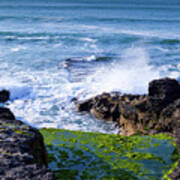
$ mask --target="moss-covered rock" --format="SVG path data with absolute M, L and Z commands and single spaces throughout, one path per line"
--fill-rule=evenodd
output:
M 40 179 L 47 180 L 53 180 L 54 176 L 52 172 L 47 168 L 47 154 L 42 135 L 40 133 L 38 130 L 30 126 L 29 126 L 18 120 L 16 120 L 14 116 L 9 109 L 0 107 L 0 112 L 0 179 L 4 180 L 5 179 L 27 179 L 42 180 Z
M 173 139 L 165 134 L 161 134 L 152 136 L 140 136 L 136 135 L 128 137 L 117 135 L 112 135 L 97 133 L 89 133 L 64 130 L 50 129 L 40 129 L 41 133 L 43 134 L 48 153 L 49 168 L 53 170 L 56 174 L 57 179 L 112 179 L 117 180 L 154 180 L 167 179 L 168 175 L 172 170 L 177 162 L 178 156 L 177 150 Z

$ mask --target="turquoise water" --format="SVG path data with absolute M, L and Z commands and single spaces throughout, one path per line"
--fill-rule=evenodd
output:
M 88 115 L 79 115 L 75 110 L 71 100 L 74 96 L 83 99 L 90 97 L 105 91 L 119 91 L 127 93 L 135 93 L 142 94 L 147 93 L 148 82 L 153 79 L 167 76 L 179 79 L 180 75 L 180 0 L 152 0 L 148 1 L 144 0 L 72 0 L 33 0 L 29 1 L 25 0 L 0 0 L 0 69 L 1 75 L 0 79 L 2 88 L 10 89 L 11 93 L 11 100 L 8 105 L 15 113 L 18 117 L 37 127 L 53 127 L 78 130 L 108 132 L 116 132 L 115 128 L 110 124 L 99 121 Z

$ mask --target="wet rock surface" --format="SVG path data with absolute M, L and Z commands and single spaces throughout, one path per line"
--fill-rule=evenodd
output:
M 14 116 L 9 109 L 0 107 L 0 112 L 0 179 L 5 180 L 5 179 L 12 180 L 21 179 L 26 180 L 30 179 L 39 180 L 43 179 L 46 180 L 50 180 L 54 179 L 53 173 L 47 168 L 47 154 L 42 135 L 40 133 L 37 129 L 31 127 L 18 120 L 16 120 Z
M 149 91 L 148 95 L 134 95 L 128 94 L 120 95 L 117 93 L 104 93 L 102 94 L 82 102 L 76 101 L 75 104 L 78 111 L 85 111 L 90 113 L 96 117 L 100 119 L 108 120 L 116 122 L 121 129 L 120 134 L 128 136 L 135 134 L 145 134 L 168 133 L 175 137 L 179 152 L 180 152 L 180 85 L 175 79 L 165 78 L 164 79 L 154 80 L 149 83 Z M 171 179 L 180 179 L 180 162 L 176 169 L 171 175 Z

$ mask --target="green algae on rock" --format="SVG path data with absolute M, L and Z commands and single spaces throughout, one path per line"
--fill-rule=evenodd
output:
M 56 174 L 56 179 L 102 179 L 135 180 L 137 179 L 142 180 L 153 180 L 168 179 L 168 175 L 172 170 L 177 162 L 177 154 L 176 147 L 172 138 L 164 134 L 162 134 L 151 136 L 140 136 L 136 135 L 128 137 L 117 135 L 113 135 L 97 133 L 87 133 L 78 131 L 74 131 L 51 129 L 40 129 L 41 133 L 43 134 L 48 153 L 49 168 L 53 170 Z
M 16 119 L 13 114 L 10 110 L 6 108 L 0 107 L 0 161 L 1 159 L 0 166 L 0 180 L 7 179 L 31 179 L 42 180 L 40 179 L 47 180 L 54 180 L 54 176 L 52 172 L 47 167 L 47 153 L 42 136 L 38 130 L 32 127 L 27 125 L 20 121 Z

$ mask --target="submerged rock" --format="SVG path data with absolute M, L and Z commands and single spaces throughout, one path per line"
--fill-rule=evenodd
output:
M 40 180 L 42 179 L 46 180 L 50 180 L 54 179 L 53 173 L 47 168 L 48 163 L 47 160 L 47 154 L 42 135 L 40 133 L 37 129 L 27 125 L 20 121 L 15 119 L 14 115 L 11 113 L 9 109 L 5 108 L 0 108 L 0 179 L 23 179 L 21 180 L 28 179 Z
M 53 172 L 54 170 L 57 179 L 61 179 L 100 180 L 104 179 L 109 180 L 109 179 L 124 180 L 138 180 L 165 179 L 164 177 L 168 175 L 177 159 L 175 154 L 176 148 L 174 145 L 174 139 L 166 135 L 139 136 L 140 135 L 126 137 L 124 136 L 112 134 L 92 133 L 77 131 L 72 131 L 56 129 L 42 129 L 40 130 L 44 137 L 45 142 L 47 146 L 49 166 Z
M 4 103 L 5 102 L 9 100 L 10 96 L 10 92 L 6 90 L 1 90 L 0 93 L 0 102 Z

